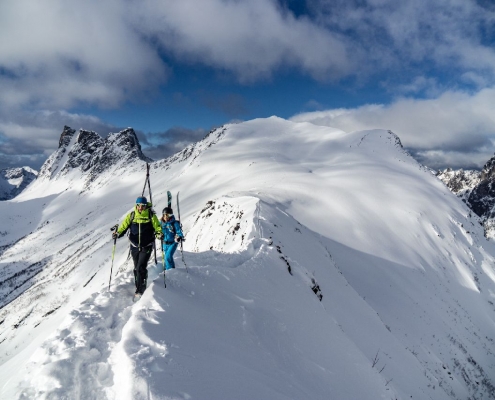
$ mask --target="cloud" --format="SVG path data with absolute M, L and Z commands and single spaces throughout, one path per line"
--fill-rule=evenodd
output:
M 348 75 L 350 70 L 348 51 L 340 37 L 305 17 L 298 18 L 272 0 L 234 1 L 214 0 L 194 1 L 118 0 L 77 2 L 68 6 L 64 0 L 50 0 L 44 3 L 21 0 L 0 3 L 0 37 L 9 39 L 0 41 L 0 104 L 4 107 L 37 107 L 45 109 L 67 109 L 81 105 L 96 105 L 100 107 L 116 107 L 124 102 L 153 95 L 167 80 L 171 68 L 164 60 L 196 63 L 230 73 L 243 83 L 271 77 L 273 71 L 285 66 L 295 67 L 319 79 L 337 78 Z
M 44 110 L 29 112 L 0 112 L 0 169 L 16 165 L 26 165 L 38 170 L 50 154 L 58 148 L 58 140 L 65 124 L 75 129 L 81 128 L 95 131 L 102 135 L 121 130 L 108 124 L 93 116 L 62 111 L 48 111 Z
M 493 146 L 495 139 L 495 115 L 492 108 L 495 103 L 495 88 L 481 90 L 474 94 L 449 91 L 434 99 L 423 99 L 401 98 L 388 105 L 376 104 L 363 106 L 352 109 L 337 109 L 299 114 L 290 119 L 299 122 L 303 121 L 341 129 L 347 132 L 377 128 L 392 130 L 400 137 L 403 145 L 425 164 L 433 168 L 454 167 L 481 167 L 493 154 Z
M 490 41 L 495 10 L 491 7 L 483 6 L 482 2 L 473 0 L 440 0 L 403 2 L 394 0 L 308 0 L 307 4 L 315 19 L 331 31 L 344 33 L 348 37 L 353 48 L 365 55 L 363 69 L 370 69 L 394 72 L 393 69 L 400 68 L 397 73 L 404 75 L 415 69 L 438 68 L 462 71 L 473 69 L 490 76 L 493 85 L 495 74 L 495 53 Z
M 0 43 L 0 101 L 4 106 L 35 105 L 44 108 L 67 108 L 82 103 L 98 104 L 104 106 L 114 106 L 138 93 L 151 90 L 166 78 L 166 67 L 153 47 L 133 31 L 127 17 L 125 3 L 118 0 L 77 2 L 68 6 L 64 0 L 51 0 L 42 3 L 25 0 L 20 0 L 13 2 L 0 2 L 0 37 L 4 38 Z
M 76 130 L 82 129 L 94 131 L 103 137 L 112 132 L 119 132 L 124 127 L 117 127 L 106 123 L 91 115 L 79 114 L 62 111 L 41 111 L 37 112 L 20 112 L 5 119 L 5 115 L 0 114 L 0 169 L 26 165 L 38 170 L 45 161 L 58 147 L 60 136 L 65 124 Z M 203 138 L 208 132 L 203 129 L 190 129 L 179 127 L 174 127 L 163 132 L 153 133 L 145 133 L 136 129 L 137 135 L 144 153 L 153 159 L 158 160 L 172 155 L 189 145 Z
M 137 132 L 138 137 L 143 147 L 143 153 L 147 156 L 155 160 L 158 160 L 166 158 L 180 151 L 189 145 L 202 139 L 209 132 L 204 129 L 189 129 L 181 127 L 175 127 L 163 132 L 146 134 L 141 132 Z
M 193 66 L 199 70 L 206 67 L 230 83 L 234 80 L 244 85 L 272 79 L 277 73 L 297 73 L 324 82 L 346 81 L 352 89 L 373 81 L 394 95 L 427 96 L 427 100 L 400 99 L 389 105 L 370 105 L 351 110 L 333 110 L 333 116 L 324 112 L 321 118 L 348 127 L 379 125 L 395 130 L 416 154 L 433 163 L 433 152 L 445 145 L 443 154 L 472 154 L 473 159 L 484 156 L 492 136 L 487 102 L 494 100 L 491 87 L 495 87 L 495 58 L 493 22 L 495 18 L 495 6 L 487 0 L 421 0 L 406 2 L 394 0 L 307 0 L 303 2 L 288 0 L 90 0 L 68 4 L 63 0 L 48 0 L 44 2 L 19 0 L 0 2 L 0 45 L 0 127 L 3 154 L 48 154 L 65 124 L 103 132 L 110 127 L 102 121 L 81 114 L 79 123 L 75 113 L 62 114 L 64 110 L 118 107 L 124 103 L 150 101 L 163 87 L 176 68 Z M 236 91 L 227 98 L 210 93 L 200 95 L 198 100 L 211 109 L 223 112 L 231 118 L 243 118 L 250 106 Z M 150 151 L 166 154 L 178 147 L 173 143 L 189 143 L 198 133 L 182 131 L 182 136 L 170 131 L 164 138 L 165 143 L 150 143 Z M 177 89 L 173 100 L 187 108 L 191 101 Z M 472 95 L 462 92 L 467 87 L 480 93 Z M 321 108 L 317 102 L 307 107 Z M 410 115 L 420 116 L 422 120 L 414 120 Z
M 274 69 L 284 65 L 296 67 L 318 79 L 327 79 L 348 75 L 350 66 L 347 51 L 340 37 L 329 30 L 321 27 L 308 18 L 297 18 L 274 1 L 268 0 L 235 1 L 215 0 L 204 0 L 200 2 L 193 0 L 174 1 L 170 0 L 135 0 L 131 3 L 135 6 L 133 13 L 138 18 L 134 28 L 156 41 L 164 51 L 183 61 L 194 62 L 232 72 L 243 82 L 249 82 L 270 77 Z
M 42 3 L 25 0 L 0 2 L 0 37 L 9 39 L 0 41 L 0 105 L 6 107 L 21 106 L 40 107 L 44 109 L 66 109 L 83 104 L 104 107 L 116 107 L 125 102 L 149 97 L 166 83 L 170 70 L 178 62 L 186 65 L 194 63 L 213 68 L 220 73 L 228 73 L 244 84 L 269 79 L 279 70 L 295 69 L 318 80 L 327 81 L 350 77 L 365 80 L 374 74 L 389 72 L 389 79 L 400 80 L 411 71 L 423 68 L 426 62 L 430 68 L 449 68 L 463 78 L 465 83 L 478 84 L 485 81 L 495 84 L 495 52 L 489 39 L 495 14 L 493 8 L 473 0 L 437 0 L 406 2 L 391 0 L 307 0 L 305 7 L 296 6 L 285 0 L 131 0 L 85 1 L 69 5 L 63 0 L 51 0 Z

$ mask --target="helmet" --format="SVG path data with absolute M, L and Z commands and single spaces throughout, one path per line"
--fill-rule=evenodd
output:
M 138 197 L 136 200 L 136 204 L 144 204 L 146 205 L 148 203 L 146 197 Z
M 165 207 L 162 212 L 162 214 L 173 214 L 173 211 L 171 207 Z

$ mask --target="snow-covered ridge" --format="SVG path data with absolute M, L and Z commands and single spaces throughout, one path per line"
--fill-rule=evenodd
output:
M 0 397 L 133 399 L 137 398 L 334 399 L 443 399 L 494 398 L 495 246 L 484 238 L 482 229 L 467 207 L 440 182 L 403 150 L 397 136 L 387 131 L 375 130 L 348 133 L 307 123 L 294 123 L 274 117 L 225 126 L 209 134 L 204 140 L 168 159 L 153 162 L 150 177 L 155 207 L 160 210 L 166 202 L 166 191 L 180 192 L 180 209 L 186 237 L 183 266 L 179 251 L 176 255 L 177 269 L 166 274 L 168 288 L 164 289 L 160 251 L 149 267 L 149 286 L 140 302 L 132 305 L 133 279 L 125 238 L 117 241 L 111 288 L 108 292 L 112 247 L 109 228 L 123 218 L 141 193 L 145 175 L 144 161 L 121 165 L 121 175 L 110 168 L 101 172 L 89 191 L 79 191 L 86 172 L 72 167 L 72 180 L 60 179 L 66 186 L 57 192 L 31 189 L 0 212 L 2 226 L 0 262 L 1 266 L 0 363 Z M 64 139 L 74 147 L 74 134 Z
M 222 127 L 213 129 L 200 141 L 187 146 L 185 149 L 163 160 L 156 161 L 152 164 L 152 168 L 164 171 L 169 169 L 173 164 L 188 162 L 191 166 L 197 158 L 205 151 L 220 141 L 226 132 L 227 128 L 222 126 Z

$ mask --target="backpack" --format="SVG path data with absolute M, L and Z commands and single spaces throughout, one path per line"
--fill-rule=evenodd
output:
M 119 237 L 121 237 L 127 234 L 127 236 L 129 236 L 130 228 L 131 225 L 134 221 L 135 214 L 135 210 L 132 210 L 130 214 L 130 221 L 131 221 L 129 225 L 126 229 Z M 156 215 L 155 211 L 151 208 L 148 208 L 150 216 L 149 222 L 146 223 L 152 223 L 152 219 L 154 215 Z

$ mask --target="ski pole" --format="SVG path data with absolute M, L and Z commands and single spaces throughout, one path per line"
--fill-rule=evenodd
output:
M 188 273 L 188 268 L 186 263 L 184 259 L 183 248 L 183 242 L 181 239 L 180 243 L 181 247 L 181 252 L 182 260 L 186 268 L 186 272 Z
M 112 251 L 112 259 L 110 276 L 109 281 L 109 285 L 108 289 L 110 292 L 111 280 L 113 268 L 114 258 L 116 246 L 117 238 L 117 236 L 115 236 L 114 241 L 114 243 Z M 118 225 L 116 225 L 111 228 L 111 231 L 116 233 L 117 229 L 118 229 Z
M 166 278 L 165 257 L 165 253 L 163 249 L 163 239 L 161 240 L 162 258 L 163 270 L 164 282 L 164 286 L 166 289 Z
M 177 208 L 179 220 L 179 223 L 182 231 L 182 225 L 180 215 L 179 196 L 179 192 L 177 192 L 176 199 Z M 183 248 L 183 240 L 181 240 L 180 243 L 181 248 L 181 252 L 182 260 L 186 268 L 186 272 L 188 273 L 188 270 L 187 265 L 184 259 Z

